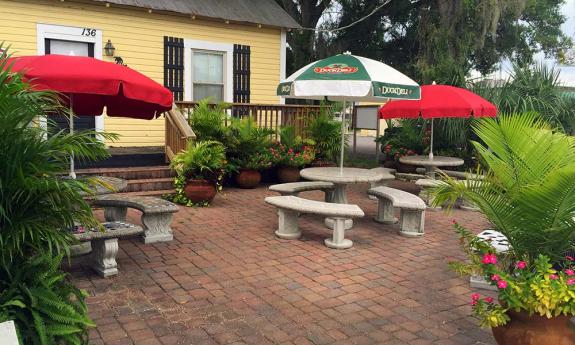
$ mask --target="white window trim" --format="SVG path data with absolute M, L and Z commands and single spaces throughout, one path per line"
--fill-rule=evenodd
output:
M 102 60 L 102 30 L 96 29 L 96 36 L 83 36 L 82 33 L 85 28 L 79 27 L 65 26 L 61 25 L 43 24 L 37 23 L 37 55 L 45 55 L 45 39 L 52 39 L 90 43 L 94 43 L 94 58 Z M 104 132 L 104 116 L 100 115 L 101 116 L 95 116 L 95 132 Z M 99 136 L 97 137 L 103 142 L 103 137 Z M 40 124 L 45 127 L 47 123 Z
M 192 54 L 192 50 L 213 51 L 223 53 L 224 63 L 224 91 L 223 100 L 226 102 L 233 102 L 233 44 L 211 42 L 198 40 L 184 39 L 184 100 L 188 101 L 192 101 L 193 97 L 193 89 L 192 85 L 193 81 Z
M 286 64 L 287 42 L 287 33 L 285 29 L 281 29 L 280 42 L 280 82 L 286 79 Z M 285 98 L 283 97 L 279 97 L 279 103 L 281 104 L 285 104 Z

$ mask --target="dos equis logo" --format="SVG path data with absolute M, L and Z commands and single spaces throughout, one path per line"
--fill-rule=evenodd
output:
M 346 64 L 330 64 L 330 65 L 323 67 L 315 67 L 314 70 L 315 73 L 324 74 L 347 74 L 356 73 L 358 70 L 358 68 L 349 66 Z

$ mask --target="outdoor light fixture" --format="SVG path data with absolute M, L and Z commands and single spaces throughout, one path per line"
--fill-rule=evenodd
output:
M 114 56 L 115 48 L 112 43 L 111 40 L 108 40 L 104 48 L 105 54 L 105 55 L 110 57 Z

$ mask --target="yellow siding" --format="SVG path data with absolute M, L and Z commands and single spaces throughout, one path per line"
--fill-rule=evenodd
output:
M 254 25 L 227 24 L 220 22 L 203 20 L 180 16 L 156 13 L 149 13 L 143 9 L 107 7 L 102 3 L 81 2 L 50 0 L 24 0 L 12 1 L 0 0 L 0 40 L 10 44 L 13 55 L 37 55 L 36 23 L 96 28 L 102 30 L 103 42 L 111 40 L 116 48 L 115 56 L 121 56 L 128 65 L 160 83 L 163 83 L 163 36 L 170 36 L 205 41 L 249 45 L 251 49 L 251 102 L 256 103 L 279 104 L 279 99 L 275 94 L 276 86 L 279 82 L 280 70 L 280 29 L 270 28 L 258 28 Z M 148 146 L 164 144 L 164 118 L 151 121 L 105 117 L 104 130 L 120 134 L 120 139 L 112 146 Z

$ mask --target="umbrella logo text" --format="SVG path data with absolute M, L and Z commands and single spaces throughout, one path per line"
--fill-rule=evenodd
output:
M 314 72 L 316 73 L 323 74 L 347 74 L 356 73 L 358 70 L 358 68 L 349 66 L 346 64 L 330 64 L 330 65 L 323 67 L 318 67 L 314 68 Z
M 411 94 L 411 90 L 399 87 L 395 87 L 381 86 L 381 93 L 384 94 L 406 95 L 407 95 Z

